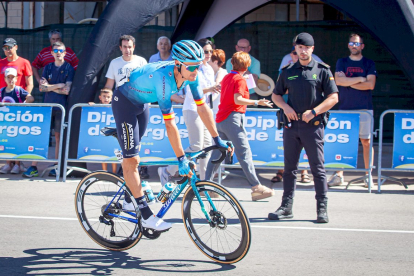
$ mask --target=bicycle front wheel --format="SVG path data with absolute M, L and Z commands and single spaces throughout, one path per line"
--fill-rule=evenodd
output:
M 190 186 L 183 197 L 182 208 L 182 213 L 184 224 L 189 235 L 195 244 L 206 256 L 215 261 L 228 264 L 240 261 L 248 252 L 251 242 L 251 233 L 250 224 L 243 208 L 236 198 L 224 187 L 214 182 L 201 181 L 195 184 L 200 195 L 205 208 L 212 221 L 211 223 L 207 220 L 205 215 L 202 211 L 201 206 L 192 188 Z M 205 192 L 209 193 L 212 203 L 205 197 Z
M 141 238 L 142 233 L 138 224 L 127 220 L 127 219 L 136 220 L 136 214 L 132 211 L 134 216 L 124 211 L 122 206 L 126 194 L 130 195 L 135 210 L 137 206 L 130 191 L 126 186 L 122 187 L 124 180 L 117 175 L 111 173 L 98 171 L 91 173 L 84 177 L 78 185 L 76 192 L 75 202 L 75 206 L 78 219 L 81 225 L 88 235 L 98 244 L 103 247 L 111 250 L 120 251 L 128 249 L 136 245 Z

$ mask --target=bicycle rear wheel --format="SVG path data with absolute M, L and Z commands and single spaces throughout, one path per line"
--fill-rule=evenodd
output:
M 187 190 L 183 198 L 182 209 L 182 213 L 184 224 L 189 235 L 195 244 L 206 256 L 215 261 L 222 263 L 234 263 L 240 261 L 248 252 L 251 242 L 251 233 L 250 224 L 246 214 L 238 200 L 224 187 L 214 182 L 201 181 L 195 184 L 198 191 L 202 197 L 203 204 L 213 223 L 209 223 L 201 209 L 200 204 L 191 186 Z M 216 211 L 204 195 L 204 192 L 208 192 L 214 205 Z
M 137 205 L 129 189 L 125 186 L 122 190 L 121 188 L 125 180 L 114 174 L 106 172 L 94 172 L 84 177 L 78 185 L 76 192 L 75 202 L 75 206 L 78 219 L 81 225 L 91 239 L 101 246 L 108 249 L 118 251 L 126 250 L 136 245 L 141 238 L 142 234 L 140 230 L 139 224 L 117 217 L 119 215 L 132 219 L 137 219 L 136 216 L 132 216 L 122 210 L 122 206 L 126 192 L 131 198 L 135 210 Z M 107 209 L 108 203 L 110 205 Z M 119 191 L 121 192 L 116 196 Z

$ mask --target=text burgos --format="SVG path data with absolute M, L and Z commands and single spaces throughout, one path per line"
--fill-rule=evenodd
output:
M 31 111 L 27 111 L 23 113 L 20 111 L 15 112 L 0 112 L 0 122 L 13 122 L 36 123 L 42 123 L 44 120 L 44 114 L 30 114 Z M 15 137 L 20 134 L 21 135 L 40 135 L 42 131 L 40 126 L 8 126 L 0 125 L 0 134 L 3 134 L 3 131 L 5 131 L 7 136 L 11 137 Z

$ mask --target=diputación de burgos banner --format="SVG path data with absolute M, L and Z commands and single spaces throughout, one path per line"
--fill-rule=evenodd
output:
M 277 130 L 277 119 L 274 112 L 258 111 L 251 111 L 247 110 L 245 117 L 245 121 L 244 125 L 246 130 L 253 157 L 254 163 L 257 165 L 283 167 L 284 163 L 283 130 Z M 357 168 L 359 129 L 359 114 L 332 113 L 328 124 L 325 130 L 325 144 L 324 148 L 325 166 L 331 168 Z M 302 149 L 299 162 L 299 167 L 309 167 L 308 158 L 305 151 Z M 234 164 L 238 163 L 236 156 L 234 156 Z
M 114 120 L 111 107 L 101 107 L 97 105 L 82 108 L 77 158 L 85 160 L 94 160 L 117 161 L 114 150 L 120 149 L 118 141 L 112 137 L 105 137 L 100 133 L 100 129 L 104 127 L 115 127 L 115 120 Z M 140 153 L 141 161 L 177 160 L 168 139 L 162 114 L 158 106 L 151 106 L 149 122 L 145 133 L 142 139 Z M 173 108 L 176 115 L 175 119 L 184 149 L 188 148 L 188 133 L 184 121 L 181 108 Z
M 47 159 L 48 152 L 52 107 L 32 106 L 4 106 L 0 106 L 0 158 L 27 159 Z
M 414 113 L 395 113 L 394 122 L 394 132 L 393 155 L 393 168 L 404 169 L 414 169 Z

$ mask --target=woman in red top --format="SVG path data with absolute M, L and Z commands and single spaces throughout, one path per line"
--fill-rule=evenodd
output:
M 260 100 L 249 100 L 249 92 L 246 81 L 243 75 L 247 70 L 251 63 L 250 57 L 247 53 L 241 52 L 236 52 L 232 57 L 231 62 L 233 66 L 233 70 L 227 75 L 223 79 L 221 83 L 222 88 L 221 92 L 219 109 L 216 118 L 217 128 L 220 135 L 224 139 L 232 141 L 235 148 L 235 153 L 252 189 L 252 199 L 253 201 L 270 197 L 274 195 L 274 191 L 260 184 L 256 174 L 253 162 L 251 150 L 248 141 L 246 132 L 244 128 L 245 114 L 247 105 L 262 106 L 272 107 L 272 103 L 268 100 L 264 99 Z M 209 162 L 206 173 L 206 180 L 212 180 L 213 172 L 216 172 L 220 164 L 214 164 Z M 218 159 L 220 152 L 213 152 L 210 161 Z

